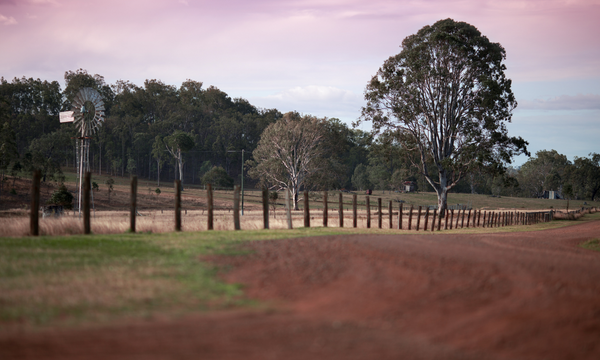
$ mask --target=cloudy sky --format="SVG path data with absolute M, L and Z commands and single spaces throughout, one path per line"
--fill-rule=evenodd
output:
M 521 136 L 530 142 L 530 151 L 555 149 L 572 159 L 600 151 L 600 0 L 470 0 L 454 1 L 436 0 L 420 1 L 412 0 L 114 0 L 93 1 L 75 0 L 0 0 L 0 75 L 9 80 L 21 76 L 60 81 L 64 88 L 64 71 L 82 68 L 93 74 L 101 74 L 109 84 L 123 78 L 141 86 L 145 79 L 156 79 L 178 86 L 188 78 L 218 87 L 233 97 L 242 97 L 259 107 L 339 118 L 348 123 L 356 120 L 364 103 L 362 95 L 367 82 L 387 58 L 399 52 L 402 40 L 424 26 L 446 18 L 467 22 L 475 26 L 492 41 L 502 44 L 507 52 L 507 76 L 513 80 L 513 88 L 519 104 L 509 128 L 510 134 Z M 522 157 L 515 160 L 517 165 L 527 159 Z M 370 129 L 370 124 L 363 124 L 362 129 Z

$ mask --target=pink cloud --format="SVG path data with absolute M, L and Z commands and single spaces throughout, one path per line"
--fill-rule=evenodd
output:
M 101 72 L 109 79 L 130 78 L 137 82 L 149 76 L 173 83 L 192 76 L 202 80 L 208 77 L 226 83 L 236 82 L 239 88 L 259 83 L 280 90 L 301 86 L 315 85 L 360 89 L 386 58 L 398 52 L 402 39 L 426 25 L 447 17 L 468 22 L 476 26 L 493 41 L 501 43 L 507 50 L 510 77 L 517 81 L 533 81 L 600 76 L 600 42 L 596 36 L 600 31 L 597 18 L 600 13 L 598 1 L 419 1 L 316 1 L 234 0 L 214 1 L 174 0 L 85 2 L 70 0 L 36 0 L 13 2 L 0 0 L 0 13 L 9 21 L 16 21 L 10 32 L 2 31 L 0 46 L 15 50 L 0 61 L 0 70 L 6 75 L 18 76 L 42 70 L 38 63 L 56 68 L 57 74 L 78 67 L 86 67 L 95 72 Z
M 8 17 L 4 16 L 5 15 L 0 14 L 0 24 L 7 26 L 10 25 L 16 25 L 17 23 L 16 19 L 13 17 L 12 16 Z

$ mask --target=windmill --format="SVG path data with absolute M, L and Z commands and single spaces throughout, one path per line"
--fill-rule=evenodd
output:
M 74 122 L 78 132 L 77 142 L 78 178 L 78 207 L 80 213 L 81 211 L 83 177 L 86 172 L 90 171 L 89 151 L 91 136 L 97 132 L 101 126 L 104 120 L 104 103 L 100 94 L 93 88 L 86 87 L 81 89 L 75 96 L 72 102 L 72 111 L 68 112 L 61 112 L 60 117 L 60 122 Z

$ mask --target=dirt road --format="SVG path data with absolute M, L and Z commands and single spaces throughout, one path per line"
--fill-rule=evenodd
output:
M 192 316 L 176 320 L 158 320 L 96 328 L 47 331 L 31 334 L 13 334 L 0 337 L 0 358 L 39 359 L 421 359 L 600 359 L 600 253 L 578 248 L 577 244 L 600 235 L 600 221 L 549 231 L 479 235 L 359 235 L 256 242 L 244 245 L 255 251 L 252 255 L 212 258 L 216 264 L 231 267 L 223 276 L 226 281 L 245 283 L 247 296 L 269 302 L 271 310 L 234 311 Z

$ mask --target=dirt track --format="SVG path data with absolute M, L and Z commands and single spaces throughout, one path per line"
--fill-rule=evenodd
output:
M 242 257 L 223 257 L 210 260 L 220 265 L 234 265 L 223 277 L 228 281 L 245 283 L 247 296 L 270 302 L 274 311 L 234 311 L 192 316 L 178 320 L 153 321 L 80 330 L 64 330 L 22 335 L 14 334 L 0 337 L 0 358 L 49 359 L 356 359 L 600 359 L 600 253 L 578 248 L 577 243 L 600 236 L 600 221 L 565 228 L 539 232 L 481 235 L 435 235 L 369 236 L 363 235 L 257 242 L 246 245 L 256 251 L 253 255 Z

